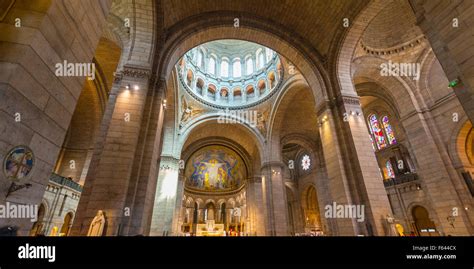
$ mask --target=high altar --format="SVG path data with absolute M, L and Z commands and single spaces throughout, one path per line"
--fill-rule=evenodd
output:
M 215 224 L 215 220 L 207 220 L 205 224 L 197 224 L 196 233 L 197 236 L 225 236 L 224 224 Z

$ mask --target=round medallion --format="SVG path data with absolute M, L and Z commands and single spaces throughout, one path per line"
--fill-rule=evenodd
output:
M 20 181 L 24 180 L 28 178 L 34 165 L 35 160 L 34 155 L 32 151 L 29 147 L 25 146 L 17 146 L 10 150 L 9 152 L 5 157 L 3 164 L 3 172 L 7 178 L 13 181 Z

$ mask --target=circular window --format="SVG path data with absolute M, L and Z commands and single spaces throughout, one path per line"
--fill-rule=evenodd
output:
M 309 170 L 311 163 L 310 157 L 308 155 L 304 155 L 301 162 L 301 166 L 304 171 L 305 171 Z
M 25 146 L 17 146 L 8 152 L 4 160 L 3 169 L 5 176 L 9 179 L 13 181 L 19 181 L 24 180 L 28 178 L 34 165 L 35 160 L 34 155 L 32 151 L 29 147 Z

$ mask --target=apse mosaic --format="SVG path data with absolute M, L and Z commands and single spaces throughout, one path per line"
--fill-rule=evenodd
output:
M 5 176 L 9 179 L 16 181 L 21 180 L 27 178 L 33 168 L 34 162 L 34 156 L 32 150 L 25 146 L 17 146 L 11 150 L 5 158 L 4 163 L 4 170 Z
M 238 189 L 244 182 L 246 175 L 246 167 L 241 157 L 235 152 L 227 147 L 219 146 L 207 146 L 197 151 L 189 158 L 185 169 L 186 187 L 203 191 L 228 191 Z

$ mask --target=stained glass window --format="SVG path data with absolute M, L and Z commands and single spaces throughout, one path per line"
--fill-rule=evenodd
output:
M 374 114 L 369 117 L 369 126 L 373 135 L 374 136 L 377 147 L 379 150 L 385 148 L 386 146 L 386 144 L 384 134 L 382 130 L 379 125 L 377 117 Z
M 386 164 L 387 176 L 389 178 L 394 178 L 395 176 L 393 168 L 391 163 L 390 160 L 387 160 Z
M 382 123 L 384 128 L 387 139 L 389 144 L 391 145 L 396 143 L 396 141 L 394 133 L 392 127 L 389 122 L 388 116 L 384 116 L 382 119 Z

